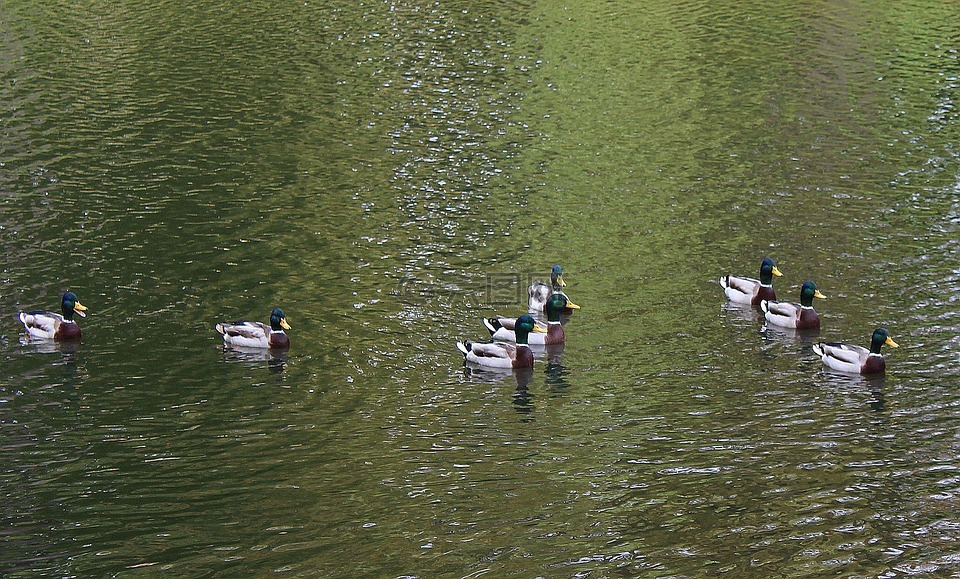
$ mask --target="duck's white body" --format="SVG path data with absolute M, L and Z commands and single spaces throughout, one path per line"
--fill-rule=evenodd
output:
M 529 310 L 537 312 L 543 312 L 547 302 L 553 294 L 554 290 L 550 285 L 540 281 L 534 281 L 528 288 L 528 306 Z
M 540 281 L 534 281 L 528 288 L 528 309 L 533 312 L 537 313 L 541 313 L 545 312 L 547 304 L 553 295 L 558 294 L 563 296 L 571 306 L 562 312 L 565 315 L 571 315 L 574 309 L 579 309 L 561 289 L 567 285 L 563 279 L 562 268 L 558 265 L 554 265 L 551 271 L 551 284 Z
M 802 330 L 813 330 L 821 328 L 819 316 L 813 307 L 813 298 L 826 299 L 824 295 L 820 293 L 813 281 L 806 281 L 801 288 L 800 303 L 781 302 L 765 300 L 760 301 L 760 308 L 764 313 L 765 318 L 769 323 L 777 326 Z
M 486 367 L 510 369 L 533 366 L 533 354 L 527 344 L 490 343 L 457 342 L 457 348 L 464 354 L 466 361 Z
M 868 349 L 861 346 L 841 343 L 830 343 L 822 342 L 812 346 L 814 353 L 821 357 L 823 364 L 837 371 L 856 373 L 860 373 L 874 357 L 873 365 L 880 363 L 885 364 L 882 354 L 872 354 Z
M 232 323 L 220 323 L 216 325 L 216 330 L 222 334 L 224 343 L 233 346 L 243 348 L 272 348 L 285 347 L 289 345 L 289 340 L 283 330 L 273 331 L 269 325 L 259 322 L 244 321 Z
M 527 344 L 528 334 L 535 329 L 536 323 L 533 317 L 529 315 L 524 315 L 517 318 L 514 328 L 519 343 L 515 344 L 497 342 L 491 343 L 475 343 L 468 341 L 458 341 L 455 346 L 464 356 L 467 362 L 490 368 L 517 369 L 524 368 L 532 368 L 534 364 L 533 352 Z
M 772 284 L 773 276 L 779 277 L 783 275 L 776 266 L 772 258 L 766 257 L 761 261 L 759 279 L 741 276 L 727 275 L 720 278 L 719 282 L 728 300 L 740 304 L 747 304 L 758 306 L 762 300 L 776 301 L 776 295 Z
M 31 339 L 44 340 L 55 340 L 61 342 L 79 341 L 83 337 L 79 325 L 72 319 L 76 315 L 85 318 L 87 308 L 81 304 L 73 292 L 68 291 L 61 296 L 61 313 L 39 310 L 19 313 L 18 317 Z
M 823 364 L 837 371 L 864 374 L 877 374 L 885 371 L 885 359 L 880 352 L 883 344 L 895 348 L 899 347 L 885 328 L 877 328 L 871 338 L 871 348 L 869 349 L 856 345 L 837 342 L 820 342 L 812 346 L 813 352 L 820 356 Z
M 551 299 L 554 294 L 560 294 L 571 303 L 568 296 L 562 291 L 555 290 L 549 285 L 543 282 L 537 281 L 529 286 L 528 291 L 528 309 L 533 312 L 540 313 L 545 311 L 547 302 Z M 570 315 L 574 309 L 578 308 L 567 308 L 563 313 L 566 315 Z
M 819 326 L 819 318 L 813 307 L 803 306 L 797 303 L 767 301 L 761 301 L 761 308 L 764 313 L 765 319 L 771 324 L 782 327 L 800 329 L 811 329 Z
M 59 330 L 61 335 L 68 334 L 79 333 L 79 328 L 74 320 L 67 320 L 60 314 L 47 311 L 36 311 L 32 312 L 20 312 L 19 319 L 24 326 L 31 339 L 53 340 L 57 335 Z M 61 325 L 66 325 L 61 330 Z
M 761 300 L 775 300 L 776 296 L 773 290 L 772 284 L 763 284 L 757 279 L 739 276 L 728 275 L 723 277 L 719 278 L 719 282 L 728 300 L 732 302 L 740 304 L 755 305 Z

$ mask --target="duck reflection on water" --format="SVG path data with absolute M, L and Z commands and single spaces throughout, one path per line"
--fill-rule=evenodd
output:
M 877 412 L 883 412 L 887 411 L 884 392 L 886 388 L 886 374 L 863 375 L 838 371 L 824 367 L 819 375 L 823 381 L 822 387 L 836 394 L 847 393 L 859 397 L 864 391 L 869 392 L 870 398 L 867 403 L 871 409 Z
M 20 344 L 25 352 L 40 354 L 52 354 L 57 353 L 62 354 L 64 358 L 75 355 L 81 348 L 81 341 L 72 341 L 64 342 L 47 339 L 37 339 L 24 334 L 20 338 Z
M 760 329 L 760 333 L 769 340 L 775 342 L 780 342 L 784 344 L 792 344 L 798 341 L 806 347 L 811 347 L 814 342 L 820 335 L 820 329 L 801 329 L 790 328 L 768 324 L 764 324 Z
M 288 355 L 289 349 L 268 349 L 248 347 L 232 346 L 225 345 L 222 349 L 223 357 L 223 361 L 234 363 L 245 363 L 251 366 L 258 366 L 263 362 L 267 362 L 267 368 L 269 372 L 276 375 L 278 381 L 282 381 L 284 376 Z

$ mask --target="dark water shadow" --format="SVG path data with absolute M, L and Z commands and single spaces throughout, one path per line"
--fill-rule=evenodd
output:
M 556 362 L 548 362 L 544 371 L 545 375 L 545 384 L 550 392 L 555 395 L 560 395 L 570 387 L 568 379 L 569 371 L 562 363 Z
M 799 330 L 792 328 L 787 328 L 765 323 L 759 329 L 760 334 L 767 340 L 784 345 L 792 346 L 798 343 L 804 346 L 809 347 L 818 341 L 820 334 L 820 329 L 804 330 Z
M 545 347 L 544 356 L 546 359 L 544 372 L 545 376 L 545 385 L 550 393 L 555 396 L 563 393 L 570 385 L 567 379 L 569 372 L 562 362 L 565 345 L 559 344 Z
M 720 310 L 722 315 L 726 317 L 746 322 L 755 322 L 761 325 L 764 321 L 764 317 L 759 309 L 748 304 L 741 304 L 729 301 L 725 301 L 721 306 Z
M 543 346 L 542 354 L 543 356 L 549 364 L 560 363 L 562 360 L 562 356 L 565 349 L 565 344 L 557 344 L 555 345 L 549 345 Z
M 77 381 L 80 375 L 80 366 L 78 362 L 78 356 L 81 350 L 81 341 L 60 342 L 53 340 L 35 339 L 25 334 L 20 337 L 21 353 L 26 356 L 35 355 L 59 355 L 59 359 L 52 363 L 53 366 L 62 367 L 64 385 L 72 388 L 78 386 Z M 45 374 L 49 365 L 23 373 L 22 378 L 28 378 L 35 375 Z
M 519 414 L 524 415 L 523 422 L 528 422 L 533 421 L 532 415 L 535 409 L 534 402 L 535 396 L 529 391 L 529 385 L 535 372 L 534 368 L 517 369 L 514 373 L 516 380 L 516 388 L 512 396 L 512 401 L 515 411 Z
M 537 367 L 515 369 L 483 367 L 473 363 L 465 362 L 464 367 L 464 376 L 468 381 L 489 384 L 506 384 L 512 381 L 517 385 L 511 395 L 513 405 L 518 414 L 527 416 L 523 421 L 532 421 L 531 415 L 535 409 L 533 402 L 535 397 L 530 391 L 529 386 Z
M 887 380 L 885 373 L 869 375 L 841 372 L 825 367 L 821 369 L 820 375 L 824 382 L 825 387 L 838 392 L 869 392 L 871 396 L 868 402 L 869 407 L 876 412 L 886 412 L 885 392 Z
M 62 342 L 50 339 L 43 339 L 31 338 L 27 333 L 20 336 L 19 342 L 22 348 L 22 352 L 26 354 L 32 353 L 39 354 L 54 354 L 58 353 L 66 356 L 71 355 L 75 355 L 81 348 L 81 341 L 72 341 Z
M 278 349 L 246 348 L 226 345 L 222 347 L 223 361 L 231 363 L 241 363 L 256 367 L 260 366 L 262 362 L 266 362 L 268 371 L 276 377 L 277 382 L 283 382 L 287 362 L 289 349 Z

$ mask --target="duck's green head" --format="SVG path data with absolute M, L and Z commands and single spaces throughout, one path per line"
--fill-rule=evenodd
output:
M 549 322 L 559 322 L 564 309 L 580 309 L 580 307 L 572 302 L 562 293 L 554 293 L 545 305 L 545 309 Z
M 800 302 L 802 306 L 812 307 L 813 299 L 816 298 L 826 299 L 826 296 L 819 292 L 816 285 L 813 281 L 805 281 L 801 289 Z
M 782 277 L 782 274 L 776 266 L 774 260 L 766 256 L 762 261 L 760 269 L 760 282 L 763 284 L 768 285 L 772 284 L 772 276 Z
M 559 291 L 561 288 L 566 286 L 566 284 L 562 278 L 563 273 L 560 265 L 554 265 L 552 269 L 551 276 L 551 280 L 552 286 L 555 291 Z
M 514 330 L 517 344 L 528 344 L 528 334 L 533 331 L 542 332 L 546 332 L 541 328 L 537 327 L 535 319 L 531 316 L 526 314 L 517 318 Z
M 270 324 L 273 331 L 289 330 L 292 327 L 285 321 L 285 315 L 282 309 L 277 308 L 272 311 L 270 319 Z
M 900 347 L 892 338 L 887 329 L 880 327 L 873 332 L 870 351 L 873 353 L 879 354 L 882 346 L 886 344 L 894 348 Z
M 72 320 L 75 313 L 83 317 L 87 314 L 83 313 L 88 309 L 80 303 L 76 295 L 73 292 L 69 291 L 62 296 L 61 305 L 61 309 L 63 317 L 68 320 Z

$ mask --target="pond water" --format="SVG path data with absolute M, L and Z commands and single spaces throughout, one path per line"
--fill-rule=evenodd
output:
M 960 169 L 957 104 L 960 26 L 951 2 L 502 2 L 191 2 L 11 2 L 0 5 L 0 243 L 5 254 L 0 289 L 0 491 L 3 497 L 0 572 L 6 576 L 174 576 L 523 577 L 906 575 L 955 574 L 960 568 L 958 397 L 960 342 Z M 540 352 L 533 372 L 491 373 L 465 367 L 454 341 L 485 339 L 480 317 L 524 312 L 526 284 L 562 264 L 570 297 L 583 307 L 566 324 L 567 343 L 560 351 Z M 768 328 L 757 311 L 727 305 L 716 279 L 727 273 L 754 276 L 768 254 L 785 274 L 774 282 L 781 300 L 796 301 L 802 281 L 813 279 L 828 299 L 815 302 L 824 324 L 814 336 Z M 866 343 L 877 326 L 887 327 L 901 348 L 887 350 L 887 374 L 870 380 L 826 371 L 810 348 L 819 339 Z M 16 312 L 55 307 L 68 288 L 89 308 L 79 347 L 26 343 Z M 213 326 L 218 320 L 267 320 L 273 307 L 285 308 L 293 346 L 284 356 L 225 350 Z

